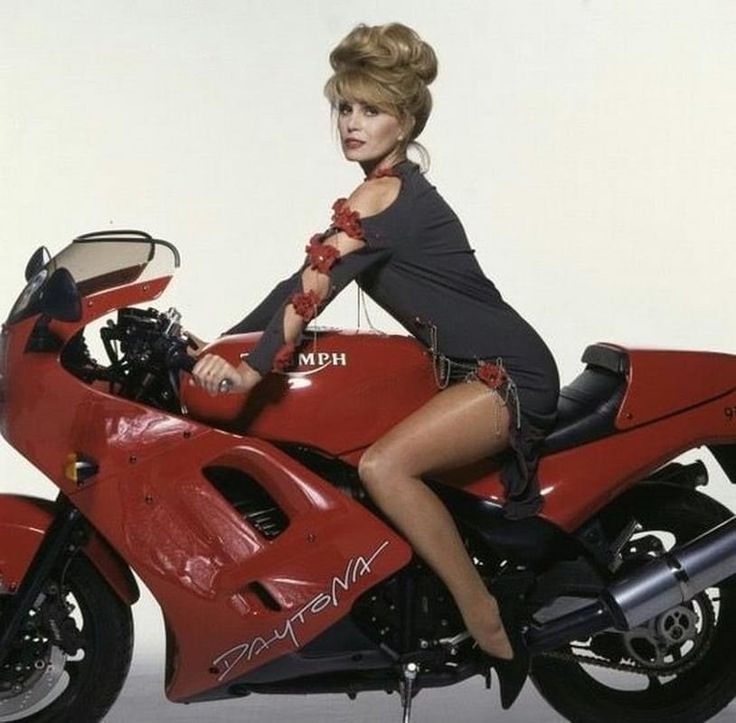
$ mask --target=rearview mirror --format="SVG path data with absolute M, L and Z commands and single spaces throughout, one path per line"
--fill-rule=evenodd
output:
M 40 246 L 33 254 L 27 264 L 25 271 L 25 280 L 30 281 L 41 269 L 47 265 L 51 258 L 50 253 L 45 246 Z

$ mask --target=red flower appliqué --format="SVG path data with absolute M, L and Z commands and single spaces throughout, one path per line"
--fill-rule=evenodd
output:
M 316 315 L 320 301 L 319 295 L 313 290 L 295 293 L 291 298 L 291 303 L 298 315 L 304 318 L 305 322 L 308 322 Z
M 385 177 L 397 177 L 398 173 L 395 167 L 391 166 L 392 167 L 375 168 L 371 173 L 366 176 L 366 180 L 370 180 Z
M 294 343 L 288 342 L 281 347 L 275 356 L 273 366 L 274 371 L 283 371 L 291 365 L 295 347 Z
M 350 237 L 358 239 L 363 239 L 363 232 L 358 212 L 350 209 L 345 198 L 338 198 L 332 206 L 333 211 L 332 226 L 344 232 Z
M 494 390 L 500 388 L 507 382 L 508 378 L 506 371 L 502 365 L 488 361 L 483 361 L 479 363 L 476 375 L 479 380 Z
M 326 275 L 341 256 L 339 249 L 334 246 L 323 243 L 321 234 L 316 234 L 310 240 L 309 245 L 304 247 L 309 259 L 310 268 Z

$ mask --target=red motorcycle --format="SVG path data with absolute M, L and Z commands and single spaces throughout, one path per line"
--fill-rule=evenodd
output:
M 167 634 L 166 695 L 175 702 L 205 701 L 261 693 L 357 693 L 374 690 L 398 691 L 408 722 L 413 696 L 423 688 L 452 685 L 479 674 L 491 685 L 490 667 L 466 631 L 449 592 L 368 499 L 355 470 L 361 454 L 374 440 L 437 392 L 429 353 L 412 338 L 374 333 L 318 330 L 300 350 L 297 368 L 267 377 L 251 394 L 210 396 L 184 382 L 191 362 L 177 312 L 137 308 L 162 294 L 180 261 L 175 247 L 141 232 L 119 231 L 82 235 L 54 258 L 39 249 L 26 267 L 26 286 L 3 327 L 0 354 L 0 426 L 5 439 L 60 488 L 55 503 L 17 494 L 0 496 L 0 721 L 99 721 L 114 702 L 126 678 L 133 644 L 131 607 L 139 596 L 131 568 L 143 579 L 161 606 Z M 736 524 L 731 512 L 698 489 L 708 482 L 704 464 L 670 462 L 685 450 L 706 444 L 732 481 L 736 481 L 736 356 L 715 353 L 634 349 L 597 343 L 583 352 L 584 370 L 561 392 L 558 426 L 548 437 L 538 473 L 546 503 L 540 516 L 512 522 L 503 516 L 499 457 L 427 481 L 451 510 L 478 570 L 493 591 L 517 598 L 532 659 L 531 679 L 549 704 L 571 721 L 692 723 L 708 720 L 736 695 Z M 208 348 L 234 362 L 255 345 L 258 334 L 220 338 Z M 97 333 L 109 359 L 98 364 L 86 348 Z

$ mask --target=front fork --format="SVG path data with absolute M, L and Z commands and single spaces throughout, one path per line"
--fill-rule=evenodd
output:
M 54 519 L 45 534 L 15 594 L 8 596 L 3 607 L 0 619 L 0 668 L 6 660 L 13 642 L 18 636 L 30 611 L 35 607 L 44 587 L 52 573 L 60 567 L 60 563 L 71 557 L 84 543 L 87 535 L 86 524 L 80 512 L 65 495 L 59 494 L 55 502 Z

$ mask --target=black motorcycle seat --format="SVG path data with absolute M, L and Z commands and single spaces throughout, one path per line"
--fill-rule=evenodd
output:
M 562 388 L 559 395 L 557 423 L 544 441 L 541 453 L 544 455 L 581 445 L 615 433 L 615 419 L 627 386 L 628 357 L 625 351 L 601 344 L 586 347 L 581 360 L 588 366 L 570 384 Z

